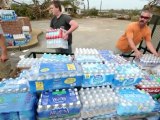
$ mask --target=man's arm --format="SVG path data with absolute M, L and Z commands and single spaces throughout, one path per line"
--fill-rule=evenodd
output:
M 134 43 L 132 38 L 127 38 L 128 40 L 129 45 L 135 53 L 136 58 L 140 58 L 142 55 L 142 54 L 137 48 Z
M 79 27 L 77 22 L 75 20 L 71 20 L 69 24 L 71 25 L 71 28 L 65 33 L 70 34 L 71 33 Z
M 79 27 L 77 22 L 75 20 L 71 20 L 69 23 L 71 26 L 69 30 L 65 32 L 63 39 L 64 37 L 64 39 L 68 39 L 68 35 L 78 28 Z
M 153 46 L 153 44 L 151 42 L 151 30 L 146 34 L 145 39 L 145 40 L 147 47 L 151 52 L 152 53 L 156 56 L 159 56 L 157 52 Z
M 142 55 L 142 54 L 137 48 L 133 40 L 134 36 L 134 34 L 133 36 L 134 32 L 137 32 L 133 29 L 134 27 L 134 23 L 133 25 L 132 23 L 128 25 L 126 29 L 126 39 L 127 37 L 129 47 L 133 50 L 136 57 L 136 58 L 140 58 Z
M 1 33 L 0 35 L 0 46 L 2 50 L 2 53 L 0 57 L 0 61 L 4 62 L 8 59 L 7 54 L 7 49 L 5 45 L 5 39 L 3 35 Z
M 153 48 L 153 43 L 152 45 L 151 41 L 146 41 L 147 48 L 156 56 L 158 56 L 158 54 L 154 47 Z

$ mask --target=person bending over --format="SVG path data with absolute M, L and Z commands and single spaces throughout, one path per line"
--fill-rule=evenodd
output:
M 140 17 L 138 22 L 133 22 L 128 25 L 126 29 L 124 34 L 120 37 L 116 44 L 116 48 L 117 50 L 115 52 L 120 54 L 121 53 L 125 54 L 130 53 L 133 51 L 134 51 L 134 53 L 136 57 L 136 58 L 140 58 L 142 55 L 142 53 L 138 50 L 136 46 L 144 39 L 146 43 L 147 47 L 151 52 L 152 53 L 156 56 L 160 56 L 159 55 L 153 46 L 151 42 L 151 30 L 147 25 L 147 24 L 149 21 L 152 15 L 150 11 L 146 10 L 143 10 L 141 13 Z

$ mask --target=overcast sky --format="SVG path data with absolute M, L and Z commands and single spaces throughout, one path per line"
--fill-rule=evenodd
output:
M 142 9 L 144 5 L 145 5 L 149 2 L 146 0 L 102 0 L 102 9 Z M 100 9 L 100 4 L 101 0 L 89 0 L 90 2 L 90 8 L 95 7 L 98 9 Z M 85 0 L 85 4 L 86 2 L 88 0 Z
M 145 5 L 147 4 L 149 0 L 102 0 L 102 9 L 142 9 L 144 5 Z M 94 8 L 99 9 L 100 9 L 100 4 L 101 0 L 89 0 L 90 4 L 90 8 L 96 7 Z M 28 1 L 29 3 L 33 0 L 16 0 L 19 2 L 23 2 L 27 3 Z M 85 1 L 86 9 L 87 7 L 87 0 L 83 0 Z

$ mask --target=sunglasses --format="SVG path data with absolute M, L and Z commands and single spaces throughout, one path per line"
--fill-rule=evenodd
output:
M 147 16 L 142 16 L 141 14 L 140 18 L 146 19 L 146 20 L 151 18 Z

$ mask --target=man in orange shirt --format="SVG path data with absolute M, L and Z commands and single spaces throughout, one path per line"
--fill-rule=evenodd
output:
M 149 27 L 147 26 L 147 22 L 148 24 L 150 17 L 151 19 L 151 15 L 150 11 L 146 10 L 145 10 L 141 12 L 141 15 L 138 22 L 133 22 L 128 25 L 126 30 L 125 32 L 120 38 L 117 42 L 116 44 L 116 48 L 118 48 L 118 50 L 122 53 L 129 53 L 133 51 L 134 51 L 136 58 L 140 58 L 142 55 L 142 53 L 138 50 L 136 46 L 144 39 L 148 48 L 154 55 L 159 56 L 159 55 L 156 51 L 151 42 L 151 31 Z

